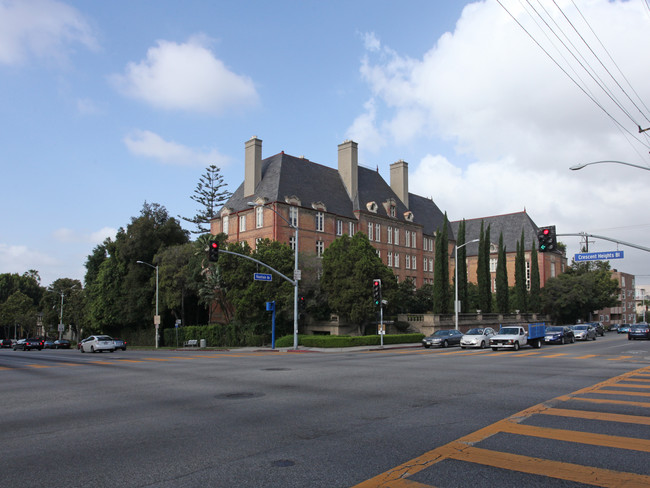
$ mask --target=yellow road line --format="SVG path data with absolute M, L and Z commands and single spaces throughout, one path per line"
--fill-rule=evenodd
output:
M 31 364 L 26 365 L 31 368 L 49 368 L 52 366 L 47 365 Z
M 590 358 L 597 357 L 600 355 L 589 354 L 591 355 L 586 355 L 574 358 L 577 359 L 585 359 Z
M 565 409 L 557 408 L 549 408 L 538 413 L 551 416 L 557 416 L 573 418 L 578 418 L 594 420 L 638 424 L 643 425 L 650 425 L 650 417 L 609 413 L 601 412 Z
M 650 397 L 650 392 L 641 392 L 627 391 L 605 390 L 598 390 L 593 392 L 593 393 L 604 394 L 621 395 L 626 396 L 637 396 Z M 615 385 L 618 386 L 620 385 Z
M 577 397 L 567 397 L 564 399 L 565 401 L 574 400 L 581 401 L 591 403 L 604 404 L 627 405 L 648 408 L 650 408 L 650 402 L 638 402 L 618 400 L 600 399 L 587 398 Z

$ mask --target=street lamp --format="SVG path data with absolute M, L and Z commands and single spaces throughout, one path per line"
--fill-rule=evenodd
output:
M 298 350 L 298 276 L 299 272 L 298 263 L 298 233 L 299 233 L 297 225 L 293 225 L 290 221 L 272 207 L 267 207 L 263 204 L 252 202 L 248 202 L 248 206 L 255 207 L 263 207 L 268 208 L 271 210 L 288 224 L 290 228 L 293 228 L 295 232 L 294 253 L 294 274 L 293 278 L 294 292 L 294 335 L 293 346 L 294 350 Z
M 481 239 L 474 239 L 463 244 L 459 246 L 455 245 L 455 301 L 454 305 L 455 311 L 455 329 L 457 330 L 459 329 L 458 320 L 458 307 L 459 309 L 458 302 L 458 249 L 462 248 L 467 245 L 473 243 L 477 242 Z
M 155 290 L 156 298 L 156 310 L 154 319 L 155 329 L 155 348 L 157 349 L 159 346 L 159 328 L 160 324 L 159 307 L 159 298 L 158 265 L 155 266 L 149 263 L 138 260 L 136 263 L 145 265 L 150 267 L 156 271 L 156 292 Z
M 586 163 L 578 164 L 574 165 L 569 168 L 571 170 L 579 170 L 587 166 L 595 164 L 608 163 L 620 164 L 634 167 L 650 171 L 650 167 L 635 164 L 621 161 L 607 160 L 602 161 L 598 161 Z

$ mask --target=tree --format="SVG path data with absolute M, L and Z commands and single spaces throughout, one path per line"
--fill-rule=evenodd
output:
M 344 235 L 336 239 L 325 251 L 322 258 L 323 272 L 321 280 L 321 289 L 327 296 L 328 304 L 333 312 L 337 313 L 342 318 L 358 326 L 359 333 L 362 333 L 364 326 L 372 322 L 378 311 L 373 302 L 372 291 L 372 280 L 378 277 L 382 282 L 382 297 L 388 299 L 389 304 L 393 302 L 392 295 L 396 287 L 396 280 L 392 272 L 381 260 L 365 234 L 359 232 L 352 237 Z
M 10 332 L 13 327 L 15 332 L 18 326 L 24 335 L 31 336 L 36 336 L 36 325 L 37 309 L 32 299 L 20 290 L 17 290 L 0 305 L 0 323 L 2 323 L 5 329 L 5 337 L 9 337 L 8 331 Z
M 485 313 L 491 312 L 492 306 L 491 281 L 491 277 L 489 264 L 490 260 L 490 225 L 485 230 L 483 220 L 480 228 L 478 258 L 477 261 L 477 280 L 479 296 L 479 300 L 478 307 Z
M 191 218 L 183 217 L 178 216 L 183 220 L 195 224 L 197 229 L 191 232 L 197 234 L 210 233 L 210 222 L 217 214 L 217 210 L 230 198 L 231 194 L 228 190 L 223 189 L 226 185 L 220 172 L 220 168 L 213 164 L 206 168 L 206 172 L 201 176 L 193 194 L 189 197 L 201 206 L 195 216 Z
M 448 224 L 447 215 L 445 214 L 442 231 L 436 232 L 435 243 L 434 283 L 433 292 L 433 309 L 434 313 L 445 314 L 451 312 L 449 310 L 451 298 L 449 282 L 449 277 L 448 238 Z
M 43 289 L 40 285 L 40 278 L 37 271 L 31 270 L 20 275 L 17 273 L 6 273 L 0 274 L 0 304 L 4 302 L 18 290 L 30 298 L 34 304 L 38 304 L 43 294 Z
M 499 239 L 497 264 L 496 273 L 496 295 L 497 311 L 501 313 L 509 313 L 509 293 L 506 256 L 506 249 L 503 242 L 503 233 L 500 233 Z
M 458 286 L 458 299 L 460 302 L 461 307 L 460 311 L 463 313 L 467 313 L 470 308 L 467 275 L 467 265 L 466 256 L 467 246 L 462 246 L 465 244 L 466 224 L 464 218 L 459 225 L 456 245 L 460 248 L 457 251 L 457 263 L 454 264 L 457 266 Z
M 590 266 L 580 266 L 585 263 L 572 264 L 565 273 L 548 280 L 541 292 L 541 300 L 544 313 L 550 314 L 554 321 L 561 323 L 574 323 L 579 320 L 588 321 L 590 312 L 617 305 L 619 289 L 617 281 L 611 277 L 609 262 L 600 262 Z
M 79 280 L 67 278 L 59 278 L 52 283 L 46 290 L 40 303 L 40 308 L 43 314 L 43 325 L 50 334 L 54 335 L 58 335 L 58 329 L 57 324 L 59 324 L 62 316 L 64 325 L 65 323 L 76 335 L 88 322 L 86 316 L 86 304 L 85 293 Z M 62 301 L 63 303 L 63 314 L 61 311 Z
M 515 309 L 525 312 L 527 309 L 527 292 L 525 270 L 525 238 L 523 228 L 521 237 L 517 244 L 515 262 L 515 304 L 514 302 Z
M 541 295 L 540 282 L 541 284 L 540 276 L 537 247 L 533 241 L 531 256 L 531 272 L 530 281 L 529 304 L 529 311 L 536 313 L 541 312 Z

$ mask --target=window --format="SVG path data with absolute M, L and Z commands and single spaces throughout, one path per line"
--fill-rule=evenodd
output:
M 423 271 L 426 272 L 428 271 L 428 261 L 425 257 L 425 259 L 423 259 Z
M 395 245 L 399 245 L 399 230 L 400 229 L 396 228 L 394 230 L 394 243 Z
M 316 231 L 321 232 L 325 231 L 324 230 L 324 216 L 323 212 L 317 212 L 315 218 Z
M 387 265 L 388 267 L 392 267 L 393 265 L 393 254 L 392 252 L 388 252 L 387 257 Z
M 405 246 L 407 247 L 411 247 L 411 234 L 409 230 L 405 231 Z
M 316 242 L 316 253 L 318 257 L 321 257 L 324 251 L 324 242 L 319 240 L 319 241 Z
M 412 256 L 411 262 L 411 266 L 413 270 L 416 270 L 417 268 L 417 256 Z
M 264 211 L 263 207 L 257 207 L 255 208 L 256 220 L 256 228 L 260 228 L 263 227 L 263 211 Z
M 497 258 L 490 258 L 489 267 L 490 272 L 492 273 L 496 272 L 497 266 L 497 262 L 498 262 Z
M 255 248 L 257 248 L 262 240 L 264 239 L 259 237 L 255 239 Z
M 388 244 L 392 244 L 393 240 L 393 235 L 392 237 L 393 230 L 392 226 L 388 226 L 387 229 L 387 242 Z
M 343 235 L 343 221 L 339 219 L 337 219 L 336 224 L 336 235 L 339 236 Z
M 412 248 L 416 248 L 416 240 L 417 236 L 416 232 L 412 232 L 411 235 L 411 246 Z
M 410 255 L 406 255 L 405 258 L 405 269 L 410 269 L 411 267 L 411 257 Z
M 396 206 L 392 205 L 390 207 L 390 216 L 392 217 L 396 217 Z
M 555 277 L 556 275 L 556 269 L 555 264 L 556 263 L 552 262 L 550 264 L 550 273 L 551 277 Z
M 348 231 L 348 235 L 350 236 L 354 236 L 355 232 L 356 234 L 355 223 L 353 222 L 349 222 L 348 228 L 349 227 Z
M 291 236 L 289 239 L 289 244 L 292 250 L 295 251 L 295 236 Z
M 239 228 L 240 232 L 245 232 L 246 230 L 246 215 L 240 215 L 239 220 Z
M 229 230 L 229 216 L 227 215 L 222 218 L 222 232 L 226 234 L 228 234 Z
M 394 267 L 399 268 L 399 253 L 395 253 L 394 256 Z
M 373 223 L 368 222 L 368 238 L 369 240 L 373 240 L 374 232 L 374 228 Z
M 429 263 L 429 271 L 432 272 L 434 271 L 433 260 L 433 258 L 430 258 L 428 259 Z
M 381 259 L 381 251 L 378 249 L 376 249 L 376 253 L 379 258 Z
M 295 228 L 296 227 L 298 227 L 298 207 L 292 206 L 289 209 L 289 221 L 291 226 Z
M 531 264 L 528 260 L 525 263 L 525 273 L 526 289 L 530 291 L 531 279 Z
M 381 242 L 381 226 L 380 224 L 376 224 L 375 227 L 375 241 L 377 242 Z

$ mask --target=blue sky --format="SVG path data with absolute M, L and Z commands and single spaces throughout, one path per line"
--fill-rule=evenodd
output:
M 588 232 L 650 247 L 648 172 L 607 163 L 575 172 L 567 169 L 575 163 L 610 159 L 648 166 L 648 138 L 636 133 L 636 121 L 650 125 L 643 102 L 650 105 L 648 49 L 650 42 L 650 11 L 644 0 L 615 1 L 593 0 L 558 1 L 562 12 L 543 2 L 559 25 L 565 13 L 609 68 L 628 89 L 618 97 L 633 116 L 628 117 L 580 73 L 578 63 L 549 44 L 552 38 L 516 0 L 461 1 L 231 2 L 0 0 L 0 167 L 3 182 L 0 203 L 4 216 L 0 234 L 0 272 L 39 271 L 45 286 L 61 276 L 83 280 L 85 260 L 95 246 L 138 215 L 145 201 L 164 205 L 172 216 L 193 216 L 198 209 L 190 196 L 208 164 L 219 165 L 231 192 L 243 181 L 244 142 L 254 135 L 262 139 L 264 158 L 282 151 L 336 167 L 337 145 L 348 138 L 359 142 L 361 164 L 378 169 L 387 181 L 390 163 L 402 158 L 409 163 L 411 191 L 433 199 L 454 220 L 527 210 L 539 226 L 555 224 L 559 233 Z M 621 246 L 627 258 L 611 263 L 617 269 L 639 275 L 638 282 L 650 282 L 650 254 Z M 513 20 L 513 16 L 564 66 L 560 69 Z M 589 247 L 595 251 L 615 250 L 617 245 L 596 239 Z M 571 257 L 577 250 L 580 238 L 565 237 Z M 593 101 L 561 70 L 565 69 L 592 94 Z M 598 61 L 590 60 L 593 70 L 602 70 Z M 568 23 L 562 31 L 571 36 Z

